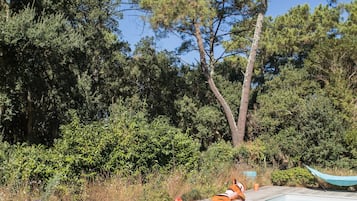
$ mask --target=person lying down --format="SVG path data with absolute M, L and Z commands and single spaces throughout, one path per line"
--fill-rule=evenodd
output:
M 244 193 L 246 188 L 245 187 L 242 183 L 236 181 L 238 180 L 234 179 L 231 186 L 227 189 L 225 193 L 214 195 L 211 200 L 214 201 L 234 201 L 232 200 L 239 201 L 245 201 L 245 195 Z

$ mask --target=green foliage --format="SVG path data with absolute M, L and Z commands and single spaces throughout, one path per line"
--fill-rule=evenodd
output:
M 66 111 L 70 109 L 78 109 L 81 118 L 86 120 L 95 119 L 102 112 L 106 110 L 111 102 L 112 96 L 108 97 L 104 89 L 112 72 L 107 70 L 122 62 L 121 52 L 125 50 L 126 45 L 119 42 L 117 37 L 112 31 L 116 31 L 116 7 L 119 1 L 99 1 L 88 0 L 69 3 L 62 1 L 12 1 L 7 18 L 1 18 L 0 23 L 2 30 L 0 34 L 0 79 L 6 81 L 1 83 L 0 88 L 1 99 L 0 106 L 0 121 L 4 139 L 10 142 L 22 142 L 51 144 L 58 136 L 60 124 L 65 123 L 70 119 L 66 116 Z M 31 4 L 31 8 L 26 7 Z
M 219 142 L 212 144 L 202 155 L 202 163 L 200 167 L 200 169 L 205 171 L 214 173 L 215 174 L 220 172 L 220 170 L 224 169 L 234 161 L 235 157 L 235 151 L 233 147 L 230 143 L 223 141 L 219 141 Z
M 201 148 L 206 149 L 211 144 L 219 140 L 231 140 L 231 137 L 229 129 L 226 124 L 226 119 L 222 110 L 215 100 L 213 94 L 207 93 L 207 86 L 201 84 L 203 77 L 198 77 L 194 78 L 195 74 L 200 72 L 192 70 L 185 73 L 185 84 L 183 89 L 185 89 L 183 97 L 175 101 L 175 105 L 178 111 L 177 115 L 178 117 L 178 126 L 184 130 L 188 131 L 193 138 L 198 139 L 201 143 Z M 217 85 L 234 111 L 238 111 L 239 101 L 236 96 L 237 90 L 239 90 L 241 84 L 234 77 L 232 81 L 228 81 L 230 74 L 225 74 L 226 78 L 217 73 L 216 77 Z M 221 66 L 223 68 L 230 66 Z
M 250 129 L 262 137 L 264 141 L 268 142 L 269 150 L 274 150 L 268 155 L 271 161 L 280 163 L 287 160 L 290 166 L 299 161 L 308 161 L 329 166 L 351 167 L 354 162 L 354 148 L 350 144 L 355 144 L 350 131 L 356 129 L 352 122 L 355 122 L 356 116 L 355 98 L 356 78 L 353 48 L 355 41 L 354 29 L 352 25 L 355 20 L 352 13 L 356 6 L 356 2 L 335 7 L 319 6 L 311 13 L 307 5 L 299 6 L 291 9 L 287 14 L 277 17 L 269 23 L 263 37 L 261 56 L 268 76 L 272 72 L 278 75 L 270 77 L 265 76 L 265 83 L 257 88 L 261 90 L 257 96 L 257 111 L 253 118 L 253 125 Z M 346 21 L 339 20 L 345 10 Z M 287 63 L 293 64 L 286 70 Z
M 41 145 L 16 145 L 10 146 L 6 143 L 1 143 L 0 161 L 2 169 L 0 176 L 2 184 L 12 185 L 16 187 L 23 183 L 42 186 L 45 192 L 43 196 L 47 198 L 53 193 L 64 195 L 69 192 L 81 194 L 86 180 L 97 178 L 101 173 L 114 174 L 137 175 L 145 179 L 151 172 L 159 172 L 178 168 L 190 171 L 198 168 L 199 156 L 199 144 L 178 129 L 171 126 L 167 118 L 161 117 L 150 122 L 144 117 L 142 112 L 132 110 L 124 107 L 123 103 L 117 103 L 111 111 L 111 117 L 104 121 L 93 122 L 89 124 L 83 124 L 76 114 L 72 112 L 72 122 L 61 127 L 62 138 L 55 142 L 53 148 L 46 148 Z M 159 194 L 158 197 L 167 195 Z
M 293 8 L 287 13 L 284 15 L 276 17 L 272 22 L 267 22 L 269 23 L 263 34 L 262 39 L 263 58 L 269 58 L 267 62 L 271 67 L 276 68 L 287 63 L 292 63 L 298 66 L 303 66 L 304 59 L 306 58 L 313 47 L 323 39 L 329 37 L 330 31 L 335 29 L 339 21 L 339 10 L 331 7 L 321 5 L 316 7 L 312 14 L 309 7 L 306 3 L 305 5 L 299 5 Z
M 352 127 L 350 131 L 349 129 L 346 133 L 346 142 L 348 145 L 351 151 L 350 152 L 352 156 L 351 159 L 351 164 L 356 164 L 357 158 L 357 129 L 353 127 Z M 355 166 L 352 167 L 355 168 Z
M 332 167 L 355 168 L 357 158 L 356 107 L 357 76 L 356 71 L 356 17 L 357 1 L 335 8 L 320 5 L 311 13 L 308 6 L 299 6 L 272 20 L 266 19 L 267 24 L 259 53 L 262 76 L 256 77 L 250 107 L 248 126 L 249 142 L 235 149 L 227 142 L 230 138 L 224 115 L 212 94 L 207 92 L 208 88 L 205 77 L 200 74 L 200 66 L 181 66 L 172 52 L 158 51 L 152 38 L 145 38 L 137 44 L 133 53 L 129 54 L 128 44 L 121 42 L 117 34 L 118 1 L 104 1 L 86 0 L 69 3 L 63 0 L 55 1 L 12 1 L 11 8 L 0 1 L 0 80 L 0 134 L 0 183 L 18 190 L 20 185 L 40 186 L 45 193 L 41 199 L 46 200 L 53 194 L 65 195 L 71 192 L 81 197 L 86 179 L 94 179 L 103 173 L 141 176 L 145 183 L 152 172 L 159 173 L 178 168 L 199 176 L 192 181 L 200 184 L 209 183 L 212 174 L 220 174 L 237 159 L 252 164 L 287 164 L 292 167 L 301 162 Z M 248 41 L 247 37 L 258 1 L 223 1 L 197 1 L 193 2 L 166 0 L 159 1 L 143 0 L 141 6 L 152 11 L 151 20 L 155 28 L 167 28 L 184 36 L 192 36 L 192 23 L 199 21 L 204 41 L 213 46 L 224 43 L 221 37 L 211 35 L 215 29 L 220 33 L 227 29 L 226 25 L 234 23 L 232 41 L 227 41 L 236 52 L 246 53 Z M 232 56 L 223 62 L 212 60 L 211 65 L 216 84 L 233 111 L 233 115 L 237 115 L 239 104 L 237 96 L 243 77 L 242 72 L 246 59 Z M 296 169 L 272 174 L 277 185 L 310 185 L 310 178 L 304 170 Z M 158 190 L 161 184 L 145 188 L 153 200 L 170 199 L 168 193 Z M 210 191 L 209 186 L 186 194 L 189 199 L 198 199 L 199 195 Z M 344 12 L 345 21 L 339 21 L 340 14 Z M 188 45 L 196 38 L 185 38 Z
M 55 171 L 53 168 L 53 162 L 51 159 L 51 154 L 47 151 L 43 145 L 34 146 L 29 146 L 25 144 L 17 144 L 9 147 L 6 153 L 5 157 L 1 163 L 2 168 L 1 175 L 1 180 L 2 184 L 12 184 L 16 188 L 20 187 L 23 183 L 30 185 L 40 185 L 44 182 L 46 182 L 48 178 L 50 178 Z
M 125 109 L 123 105 L 117 104 L 112 110 L 109 122 L 95 122 L 88 125 L 84 125 L 80 123 L 78 117 L 74 117 L 72 123 L 62 127 L 63 138 L 55 143 L 55 150 L 58 154 L 63 156 L 64 166 L 69 166 L 70 172 L 76 175 L 81 175 L 91 177 L 102 171 L 129 174 L 146 174 L 158 169 L 170 169 L 178 166 L 182 166 L 188 169 L 197 168 L 198 154 L 198 144 L 186 135 L 180 132 L 180 130 L 169 125 L 169 121 L 163 117 L 155 119 L 153 122 L 148 122 L 141 112 L 135 112 Z
M 234 75 L 234 73 L 225 74 L 222 71 L 222 75 L 217 75 L 215 76 L 217 87 L 221 89 L 221 92 L 230 106 L 230 107 L 233 111 L 238 111 L 233 113 L 234 116 L 238 116 L 238 113 L 240 104 L 243 78 L 240 77 L 236 75 Z M 228 68 L 227 71 L 232 70 L 229 68 L 232 68 L 229 63 L 225 63 L 220 67 L 224 68 Z
M 88 178 L 94 177 L 101 170 L 101 166 L 108 158 L 108 154 L 106 150 L 111 148 L 111 139 L 107 137 L 110 135 L 110 131 L 106 125 L 99 122 L 94 122 L 88 125 L 84 125 L 80 123 L 78 116 L 73 116 L 73 121 L 69 124 L 61 127 L 61 131 L 62 135 L 61 139 L 57 140 L 54 145 L 54 150 L 59 158 L 62 168 L 66 168 L 65 172 L 71 175 L 66 175 L 69 179 L 73 176 L 80 176 L 82 172 Z
M 266 141 L 264 141 L 258 138 L 253 141 L 247 142 L 236 148 L 235 149 L 235 156 L 238 160 L 242 162 L 246 162 L 247 164 L 254 165 L 266 166 L 266 162 L 270 155 L 272 150 L 268 149 L 270 148 Z
M 333 36 L 320 41 L 318 45 L 316 45 L 309 55 L 306 64 L 308 71 L 320 85 L 332 103 L 344 124 L 345 129 L 341 131 L 343 138 L 346 138 L 346 146 L 349 157 L 345 158 L 341 158 L 341 161 L 352 159 L 349 163 L 354 165 L 355 155 L 356 139 L 353 131 L 356 130 L 356 125 L 357 109 L 355 105 L 357 94 L 355 89 L 357 85 L 357 77 L 354 59 L 356 54 L 353 47 L 356 45 L 356 27 L 353 25 L 356 20 L 353 12 L 357 7 L 357 2 L 351 2 L 353 3 L 340 6 L 345 13 L 346 20 L 338 24 L 332 33 L 334 34 Z M 341 166 L 346 166 L 342 164 L 347 162 L 341 162 Z
M 187 136 L 186 134 L 181 133 L 179 129 L 169 126 L 169 122 L 167 118 L 161 117 L 156 119 L 150 123 L 139 113 L 137 114 L 130 114 L 121 110 L 117 110 L 111 114 L 114 115 L 113 128 L 114 132 L 118 135 L 118 143 L 112 153 L 111 159 L 107 165 L 114 167 L 118 166 L 124 171 L 131 173 L 147 173 L 164 167 L 169 168 L 182 165 L 186 168 L 195 168 L 197 164 L 198 154 L 198 144 Z
M 182 200 L 188 201 L 192 201 L 204 199 L 204 198 L 201 194 L 197 189 L 193 189 L 188 192 L 182 195 Z
M 292 186 L 311 186 L 315 184 L 315 179 L 313 175 L 305 168 L 295 167 L 297 168 L 293 168 L 286 170 L 277 170 L 271 173 L 271 180 L 274 185 L 278 185 L 281 186 L 285 185 Z
M 216 107 L 209 106 L 205 106 L 200 108 L 199 108 L 196 114 L 196 116 L 193 122 L 194 122 L 194 126 L 197 130 L 197 135 L 196 133 L 195 138 L 199 139 L 201 141 L 203 149 L 208 147 L 210 142 L 213 142 L 225 136 L 221 134 L 222 130 L 223 130 L 222 125 L 226 124 L 225 123 L 225 120 L 223 115 L 221 111 Z
M 293 70 L 285 69 L 279 76 L 267 83 L 267 89 L 265 93 L 258 97 L 259 108 L 257 114 L 261 136 L 265 139 L 271 138 L 273 142 L 280 142 L 278 143 L 268 143 L 268 149 L 274 150 L 278 149 L 275 154 L 282 155 L 276 157 L 282 159 L 287 160 L 291 163 L 296 163 L 300 161 L 306 162 L 323 164 L 329 166 L 336 165 L 340 159 L 348 156 L 343 154 L 347 152 L 343 134 L 345 133 L 346 126 L 343 122 L 342 117 L 340 112 L 336 110 L 330 99 L 322 92 L 318 89 L 318 85 L 312 81 L 308 81 L 308 75 L 305 70 Z
M 214 78 L 215 76 L 215 67 L 218 66 L 216 62 L 222 58 L 215 59 L 215 47 L 222 44 L 224 36 L 233 33 L 227 33 L 226 28 L 231 26 L 231 25 L 250 18 L 260 10 L 262 5 L 261 1 L 209 1 L 201 0 L 188 2 L 181 0 L 161 0 L 159 1 L 145 0 L 138 1 L 141 8 L 151 11 L 149 18 L 152 26 L 156 31 L 173 32 L 177 33 L 185 40 L 179 49 L 180 53 L 183 50 L 193 50 L 189 47 L 195 46 L 199 53 L 200 57 L 199 66 L 201 75 L 205 78 L 211 91 L 223 110 L 232 135 L 237 135 L 236 127 L 234 117 L 232 110 L 220 91 L 216 86 Z M 202 126 L 198 132 L 202 132 Z M 198 42 L 193 45 L 194 41 Z M 204 147 L 208 145 L 203 144 Z
M 210 5 L 208 1 L 201 0 L 188 2 L 184 0 L 162 0 L 158 1 L 148 0 L 141 0 L 139 5 L 145 9 L 150 9 L 153 14 L 150 20 L 154 28 L 157 28 L 161 26 L 166 27 L 171 27 L 179 23 L 183 23 L 184 25 L 188 25 L 185 23 L 189 23 L 187 19 L 200 19 L 200 21 L 208 23 L 208 19 L 212 16 L 215 16 L 215 12 Z
M 184 130 L 192 129 L 195 126 L 194 121 L 194 120 L 196 117 L 197 112 L 198 108 L 197 104 L 194 99 L 191 98 L 186 95 L 185 95 L 180 99 L 175 101 L 175 105 L 178 109 L 178 115 L 177 113 L 178 119 L 178 126 L 182 128 Z
M 123 84 L 119 89 L 127 96 L 138 96 L 141 100 L 145 100 L 150 119 L 152 119 L 158 116 L 163 115 L 170 116 L 174 120 L 176 112 L 174 105 L 175 100 L 180 96 L 181 92 L 180 87 L 182 84 L 182 79 L 178 76 L 179 70 L 175 65 L 177 62 L 177 58 L 171 52 L 163 51 L 157 52 L 155 49 L 156 44 L 154 42 L 153 38 L 145 37 L 136 46 L 133 57 L 130 61 L 128 68 L 124 69 L 125 80 L 122 80 Z
M 52 136 L 47 134 L 51 131 L 55 134 L 58 124 L 54 119 L 60 119 L 64 118 L 63 108 L 68 108 L 69 104 L 67 95 L 71 94 L 71 85 L 74 79 L 72 69 L 70 68 L 73 52 L 80 50 L 83 44 L 83 39 L 81 35 L 69 25 L 62 14 L 57 14 L 42 16 L 36 16 L 35 9 L 25 8 L 25 9 L 13 14 L 7 21 L 0 21 L 1 30 L 0 37 L 0 43 L 2 51 L 0 74 L 0 78 L 6 82 L 1 82 L 0 91 L 2 99 L 1 107 L 3 111 L 0 114 L 5 140 L 14 142 L 18 141 L 41 142 L 43 143 L 52 141 Z

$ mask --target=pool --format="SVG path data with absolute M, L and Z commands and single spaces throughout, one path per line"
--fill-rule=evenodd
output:
M 305 195 L 295 195 L 290 194 L 286 195 L 281 195 L 277 197 L 272 198 L 265 201 L 356 201 L 356 198 L 349 198 L 345 197 L 343 198 L 327 196 L 323 196 Z

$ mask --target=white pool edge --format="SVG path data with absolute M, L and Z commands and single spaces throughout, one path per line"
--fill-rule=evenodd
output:
M 337 200 L 352 201 L 356 201 L 357 198 L 353 198 L 341 196 L 331 196 L 327 195 L 327 196 L 319 194 L 319 195 L 310 194 L 292 193 L 284 193 L 282 194 L 278 194 L 267 198 L 263 201 L 277 201 L 273 199 L 277 199 L 280 197 L 289 196 L 304 197 L 315 198 L 319 199 L 316 201 L 320 201 L 328 199 L 329 200 Z M 284 199 L 283 201 L 285 201 Z M 287 199 L 286 201 L 288 201 Z

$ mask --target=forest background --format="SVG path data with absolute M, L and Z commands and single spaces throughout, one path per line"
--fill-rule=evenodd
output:
M 357 20 L 357 0 L 346 4 L 333 2 L 310 9 L 308 5 L 298 5 L 285 14 L 274 18 L 265 17 L 252 79 L 244 141 L 240 141 L 238 146 L 232 146 L 232 134 L 222 107 L 208 86 L 206 74 L 202 73 L 202 60 L 189 64 L 181 61 L 177 53 L 197 50 L 190 19 L 202 19 L 202 36 L 205 41 L 206 55 L 216 86 L 232 111 L 232 116 L 238 116 L 243 82 L 257 15 L 260 11 L 261 1 L 199 1 L 193 6 L 181 1 L 164 0 L 152 1 L 148 0 L 125 2 L 107 0 L 57 1 L 4 1 L 0 2 L 0 130 L 1 134 L 0 151 L 0 184 L 15 194 L 24 191 L 27 196 L 32 196 L 38 189 L 43 200 L 53 197 L 69 196 L 71 200 L 88 200 L 85 189 L 88 181 L 95 181 L 113 177 L 132 178 L 128 183 L 145 185 L 155 174 L 166 175 L 178 170 L 192 183 L 208 183 L 210 177 L 223 169 L 224 164 L 247 164 L 253 167 L 291 168 L 305 164 L 356 171 L 357 157 Z M 125 10 L 118 9 L 122 4 L 146 14 L 159 36 L 172 32 L 178 33 L 184 42 L 175 51 L 157 50 L 154 38 L 145 36 L 134 47 L 121 39 L 119 20 Z M 220 25 L 213 39 L 209 37 L 215 21 Z M 176 193 L 158 192 L 159 201 L 165 196 L 169 199 Z M 224 49 L 224 55 L 213 54 L 216 47 Z M 207 195 L 209 190 L 201 190 L 200 194 Z M 195 181 L 189 175 L 200 175 Z M 214 17 L 210 9 L 215 9 Z

